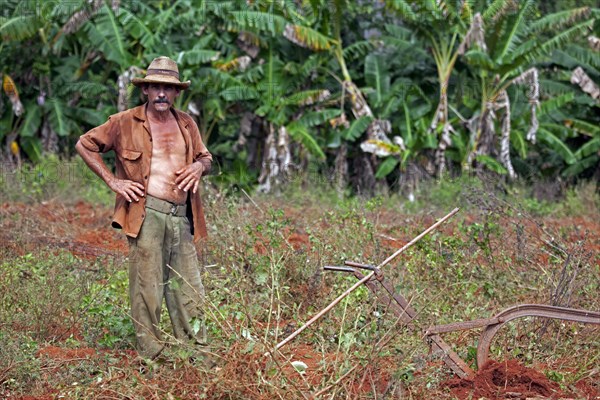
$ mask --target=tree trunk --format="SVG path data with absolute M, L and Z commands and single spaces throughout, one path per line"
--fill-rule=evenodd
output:
M 343 194 L 346 187 L 348 183 L 348 168 L 347 155 L 348 151 L 347 146 L 344 142 L 338 150 L 335 160 L 334 181 L 334 186 L 339 198 L 343 198 Z
M 259 184 L 257 189 L 259 192 L 268 193 L 275 188 L 280 188 L 283 183 L 287 180 L 288 174 L 292 167 L 289 135 L 286 128 L 283 126 L 276 129 L 272 123 L 269 123 L 269 133 L 265 141 L 265 146 L 261 173 L 258 180 Z
M 371 162 L 371 158 L 369 153 L 360 152 L 358 156 L 352 159 L 352 171 L 357 171 L 355 175 L 351 175 L 350 178 L 353 184 L 357 189 L 358 194 L 369 196 L 374 194 L 376 186 L 375 172 Z

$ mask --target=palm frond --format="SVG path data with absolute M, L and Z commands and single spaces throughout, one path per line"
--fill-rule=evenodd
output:
M 299 79 L 305 79 L 315 72 L 320 65 L 321 61 L 319 55 L 313 54 L 304 61 L 301 66 L 299 70 Z
M 413 34 L 413 31 L 405 27 L 400 25 L 390 24 L 385 24 L 384 28 L 386 32 L 395 37 L 400 38 L 407 40 L 411 40 L 410 39 Z
M 390 2 L 386 2 L 392 9 L 396 10 L 401 18 L 408 23 L 412 23 L 417 22 L 417 15 L 414 11 L 411 4 L 404 0 L 391 0 Z
M 287 24 L 284 29 L 283 36 L 292 42 L 302 47 L 317 51 L 325 50 L 329 50 L 334 42 L 334 40 L 309 27 L 298 25 Z
M 213 33 L 207 33 L 209 34 L 204 34 L 200 37 L 194 39 L 194 44 L 193 49 L 204 49 L 208 47 L 213 47 L 209 45 L 216 37 L 217 36 Z M 253 41 L 251 42 L 254 43 L 254 36 L 249 34 L 252 38 L 247 40 Z M 256 44 L 260 44 L 260 40 L 257 38 L 258 43 Z
M 123 70 L 129 67 L 132 63 L 132 58 L 126 48 L 125 39 L 122 34 L 123 31 L 111 8 L 105 4 L 100 16 L 91 23 L 86 24 L 84 28 L 91 43 L 99 50 L 103 53 L 107 60 L 117 63 Z
M 581 66 L 584 66 L 589 72 L 588 66 L 593 67 L 593 69 L 600 70 L 600 49 L 596 50 L 581 46 L 577 44 L 572 44 L 567 46 L 564 50 L 568 54 L 579 62 Z
M 23 122 L 20 128 L 19 133 L 20 137 L 31 137 L 35 136 L 40 127 L 41 123 L 41 109 L 35 102 L 31 102 L 26 104 L 24 117 Z
M 39 18 L 27 15 L 19 15 L 10 18 L 0 17 L 0 36 L 4 40 L 22 41 L 36 34 L 39 24 Z
M 373 117 L 369 116 L 363 116 L 353 121 L 348 129 L 343 132 L 343 137 L 348 141 L 352 142 L 356 140 L 362 136 L 374 119 Z
M 548 96 L 553 97 L 566 93 L 570 92 L 574 92 L 574 88 L 570 85 L 555 80 L 547 79 L 539 79 L 540 87 L 540 91 Z
M 531 51 L 530 56 L 532 60 L 542 55 L 550 54 L 554 50 L 574 40 L 575 39 L 584 35 L 592 29 L 594 24 L 594 19 L 582 22 L 568 29 L 562 31 L 553 37 L 542 43 L 538 48 Z
M 481 68 L 488 71 L 494 71 L 498 66 L 496 62 L 490 58 L 487 52 L 477 49 L 472 49 L 467 52 L 464 56 L 465 59 L 468 64 Z
M 73 82 L 68 82 L 57 89 L 56 94 L 63 96 L 67 96 L 71 95 L 75 93 L 81 94 L 88 98 L 99 98 L 104 95 L 110 94 L 110 88 L 106 84 L 102 84 L 97 82 L 87 81 L 77 81 Z
M 445 1 L 433 0 L 421 0 L 421 5 L 427 10 L 429 15 L 435 20 L 445 20 L 449 17 L 450 11 Z
M 228 14 L 231 18 L 230 22 L 232 22 L 231 29 L 246 30 L 256 30 L 268 32 L 275 36 L 282 34 L 288 22 L 285 18 L 275 14 L 266 12 L 245 10 L 246 11 L 230 11 Z
M 588 7 L 581 7 L 558 12 L 544 16 L 531 24 L 529 28 L 531 33 L 538 33 L 546 30 L 559 31 L 568 26 L 572 25 L 576 22 L 591 16 L 591 9 Z
M 354 60 L 363 58 L 371 51 L 376 48 L 376 44 L 374 41 L 362 40 L 363 41 L 358 41 L 344 48 L 342 53 L 344 58 L 346 62 Z
M 388 175 L 395 169 L 399 162 L 399 158 L 391 156 L 385 159 L 379 166 L 376 172 L 375 177 L 379 179 L 384 178 Z
M 540 127 L 538 131 L 538 138 L 547 145 L 555 152 L 569 165 L 574 164 L 577 160 L 574 154 L 564 141 L 562 140 L 552 132 L 544 127 Z
M 67 105 L 63 102 L 57 99 L 50 99 L 45 103 L 45 107 L 52 129 L 60 136 L 67 136 L 75 132 L 75 123 L 67 116 L 68 109 Z
M 150 50 L 152 49 L 157 39 L 155 33 L 148 28 L 145 22 L 141 20 L 138 16 L 124 7 L 119 8 L 119 19 L 122 24 L 130 35 L 139 40 L 141 44 L 145 49 Z
M 309 112 L 302 115 L 302 116 L 299 120 L 304 126 L 311 127 L 321 125 L 341 115 L 341 109 L 324 109 L 322 110 Z
M 222 120 L 225 118 L 225 113 L 223 105 L 221 101 L 217 97 L 212 97 L 204 102 L 203 107 L 205 111 L 205 115 L 207 115 L 215 119 Z
M 207 1 L 201 2 L 206 11 L 211 13 L 223 19 L 226 19 L 228 14 L 238 8 L 240 1 L 220 0 L 222 1 Z
M 29 159 L 35 163 L 39 162 L 42 157 L 42 144 L 40 138 L 36 137 L 25 137 L 20 140 L 21 148 L 25 153 Z
M 408 147 L 412 146 L 413 139 L 412 130 L 412 125 L 411 118 L 407 103 L 403 102 L 404 117 L 405 117 L 403 134 L 404 132 L 403 138 Z
M 565 177 L 569 177 L 576 176 L 584 172 L 586 169 L 596 167 L 600 162 L 600 156 L 596 155 L 591 156 L 583 159 L 571 165 L 561 172 L 561 176 Z
M 228 87 L 221 91 L 220 95 L 224 100 L 229 101 L 241 101 L 255 99 L 259 98 L 260 96 L 259 92 L 255 89 L 249 86 L 231 86 L 233 87 Z
M 261 65 L 253 65 L 245 71 L 244 72 L 242 76 L 244 81 L 250 84 L 258 84 L 261 79 L 262 79 L 264 75 L 264 72 Z
M 600 154 L 600 135 L 587 142 L 583 145 L 575 152 L 575 156 L 579 159 L 585 158 L 594 154 Z
M 282 104 L 289 105 L 308 105 L 323 101 L 328 98 L 331 94 L 328 90 L 316 89 L 307 90 L 298 92 L 286 98 L 282 99 Z
M 104 2 L 103 0 L 95 0 L 90 2 L 89 9 L 85 5 L 80 9 L 72 14 L 60 30 L 66 34 L 71 34 L 76 32 L 88 21 L 95 15 L 102 6 Z M 69 9 L 69 7 L 64 7 L 65 9 Z
M 573 55 L 573 52 L 569 52 L 559 49 L 552 52 L 552 62 L 565 68 L 570 70 L 574 69 L 579 66 L 583 67 L 587 71 L 596 76 L 600 77 L 600 70 L 588 61 L 593 61 L 596 66 L 600 66 L 600 64 L 596 64 L 596 60 L 593 58 L 598 57 L 600 62 L 600 57 L 595 54 L 589 54 L 589 55 L 577 52 L 576 56 Z M 588 53 L 592 53 L 590 50 Z
M 477 162 L 483 165 L 490 170 L 502 175 L 507 175 L 509 171 L 499 161 L 488 155 L 484 154 L 478 154 L 475 158 Z
M 182 52 L 178 54 L 177 61 L 178 63 L 181 62 L 185 65 L 195 66 L 196 65 L 206 63 L 217 60 L 221 53 L 218 51 L 198 48 Z
M 589 122 L 581 120 L 575 119 L 571 119 L 566 121 L 565 120 L 565 125 L 571 128 L 577 132 L 587 136 L 594 137 L 596 138 L 600 137 L 600 128 L 597 124 L 593 124 Z
M 547 115 L 553 111 L 561 108 L 575 99 L 575 94 L 572 92 L 568 92 L 551 99 L 541 102 L 539 106 L 540 111 L 540 115 Z
M 530 38 L 517 45 L 515 49 L 506 56 L 502 61 L 505 66 L 505 70 L 517 70 L 521 66 L 526 63 L 530 63 L 530 53 L 539 45 L 539 41 L 535 38 Z
M 294 0 L 283 0 L 280 4 L 281 9 L 284 16 L 295 24 L 300 25 L 310 25 L 310 23 L 302 11 L 304 11 L 303 8 L 298 7 L 298 6 Z
M 518 44 L 526 30 L 527 16 L 531 11 L 534 4 L 534 0 L 526 0 L 522 5 L 516 17 L 511 22 L 508 28 L 500 38 L 494 52 L 494 58 L 497 62 L 501 60 L 510 52 L 516 49 Z
M 376 97 L 376 103 L 380 103 L 383 97 L 389 90 L 391 77 L 390 77 L 387 70 L 384 68 L 383 61 L 377 54 L 369 54 L 365 60 L 364 71 L 366 84 L 375 89 Z
M 200 77 L 210 78 L 206 86 L 214 87 L 218 89 L 222 89 L 227 87 L 244 86 L 246 85 L 243 82 L 230 74 L 215 68 L 200 68 L 197 72 Z
M 93 108 L 79 107 L 77 109 L 77 120 L 91 126 L 98 126 L 105 122 L 107 119 L 109 112 L 107 112 L 107 109 L 98 110 Z
M 320 159 L 325 159 L 325 155 L 317 142 L 313 136 L 309 132 L 307 127 L 298 121 L 295 121 L 286 126 L 288 132 L 292 138 L 296 141 L 300 143 L 312 154 L 316 156 Z
M 486 25 L 489 25 L 492 21 L 500 18 L 509 10 L 510 10 L 517 6 L 515 0 L 494 0 L 486 9 L 482 15 L 484 21 Z
M 519 156 L 523 159 L 525 159 L 527 155 L 527 146 L 524 133 L 521 131 L 516 129 L 512 129 L 510 133 L 510 141 L 511 145 L 517 152 Z
M 382 108 L 380 113 L 378 114 L 380 118 L 386 119 L 390 118 L 397 113 L 399 106 L 402 101 L 400 97 L 395 95 L 391 93 L 388 93 L 385 98 L 386 100 Z
M 163 31 L 173 25 L 172 19 L 178 16 L 178 13 L 176 13 L 177 8 L 182 1 L 181 0 L 177 0 L 166 4 L 171 4 L 166 10 L 162 10 L 157 14 L 158 18 L 157 18 L 156 22 L 158 22 L 153 29 L 154 32 L 153 35 L 156 38 L 155 43 L 160 43 L 159 38 L 163 35 Z
M 424 55 L 429 58 L 429 54 L 419 47 L 415 47 L 415 43 L 409 40 L 388 35 L 382 35 L 381 40 L 385 43 L 386 47 L 394 47 L 401 51 L 407 51 L 405 50 L 413 51 L 420 55 Z

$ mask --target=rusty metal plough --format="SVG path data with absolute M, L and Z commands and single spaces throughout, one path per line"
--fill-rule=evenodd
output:
M 477 347 L 477 364 L 479 368 L 489 360 L 489 349 L 494 337 L 503 325 L 517 318 L 530 317 L 539 317 L 564 320 L 583 323 L 600 324 L 600 312 L 591 311 L 537 304 L 521 304 L 504 310 L 492 318 L 479 319 L 448 324 L 432 326 L 424 332 L 424 336 L 428 342 L 434 354 L 440 354 L 442 359 L 448 367 L 460 377 L 474 376 L 473 370 L 445 343 L 440 334 L 456 331 L 483 328 Z M 417 313 L 405 298 L 394 290 L 384 279 L 383 273 L 375 266 L 346 261 L 345 267 L 331 266 L 324 266 L 325 270 L 353 273 L 360 281 L 365 276 L 355 268 L 365 269 L 375 272 L 373 278 L 365 282 L 366 287 L 376 295 L 380 303 L 388 308 L 404 323 L 410 327 Z M 383 293 L 382 288 L 388 293 Z
M 449 332 L 479 328 L 483 328 L 478 344 L 477 353 L 477 364 L 480 369 L 487 361 L 489 357 L 489 349 L 495 335 L 503 325 L 517 318 L 530 317 L 538 317 L 564 320 L 583 323 L 600 324 L 600 312 L 582 310 L 545 305 L 527 304 L 522 304 L 504 310 L 492 318 L 479 319 L 429 327 L 423 334 L 430 346 L 432 353 L 439 355 L 448 367 L 461 378 L 474 376 L 474 372 L 460 356 L 441 338 L 440 334 Z M 387 264 L 397 256 L 459 211 L 456 208 L 416 237 L 377 266 L 348 261 L 345 262 L 345 266 L 324 266 L 325 270 L 353 273 L 359 281 L 346 291 L 302 326 L 277 345 L 274 350 L 278 350 L 331 309 L 351 292 L 363 284 L 376 295 L 380 303 L 387 307 L 409 328 L 415 328 L 413 323 L 418 313 L 401 294 L 395 292 L 391 285 L 385 281 L 381 268 Z M 368 274 L 364 276 L 358 269 L 369 270 Z

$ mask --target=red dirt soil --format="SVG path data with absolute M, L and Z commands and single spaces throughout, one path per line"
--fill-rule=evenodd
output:
M 92 259 L 104 255 L 126 255 L 127 243 L 123 235 L 110 227 L 111 212 L 108 208 L 97 207 L 82 201 L 71 204 L 60 203 L 52 201 L 34 205 L 20 203 L 3 203 L 0 207 L 0 226 L 2 230 L 0 237 L 6 243 L 5 247 L 12 253 L 22 255 L 39 248 L 40 245 L 44 246 L 67 249 L 77 256 Z M 15 232 L 24 235 L 15 243 L 13 236 Z
M 550 399 L 573 398 L 572 394 L 563 392 L 558 384 L 552 381 L 540 372 L 526 367 L 514 359 L 498 362 L 493 360 L 486 363 L 482 369 L 478 371 L 474 378 L 467 378 L 461 379 L 457 378 L 451 379 L 443 383 L 457 399 L 518 399 L 539 398 Z M 597 398 L 595 391 L 591 386 L 579 385 L 578 390 L 583 393 L 574 396 L 579 399 L 582 395 L 589 399 Z
M 92 357 L 96 354 L 96 350 L 88 348 L 82 348 L 74 349 L 64 348 L 53 346 L 48 346 L 38 351 L 37 355 L 39 358 L 44 357 L 54 360 L 66 361 Z
M 20 203 L 4 203 L 0 205 L 0 227 L 4 233 L 0 237 L 4 241 L 3 250 L 15 254 L 24 254 L 42 246 L 65 248 L 80 257 L 93 258 L 103 255 L 126 254 L 127 243 L 122 234 L 110 228 L 111 210 L 80 202 L 69 205 L 53 202 L 31 205 Z M 592 377 L 578 382 L 569 388 L 575 393 L 566 392 L 540 372 L 522 365 L 516 359 L 500 362 L 490 361 L 471 379 L 453 378 L 441 384 L 441 388 L 448 391 L 456 399 L 495 399 L 559 398 L 600 399 L 600 390 Z M 320 385 L 324 374 L 333 373 L 328 364 L 334 364 L 335 355 L 329 354 L 325 357 L 307 345 L 297 345 L 289 349 L 292 354 L 290 360 L 304 361 L 308 367 L 302 378 L 289 363 L 283 363 L 281 373 L 288 379 L 301 384 Z M 391 380 L 395 365 L 393 360 L 379 359 L 376 363 L 369 364 L 362 372 L 349 377 L 350 392 L 356 394 L 357 398 L 376 387 L 379 393 L 385 392 Z M 240 357 L 234 362 L 226 363 L 218 374 L 229 379 L 212 381 L 206 392 L 209 397 L 224 382 L 240 381 L 240 390 L 245 377 L 256 375 L 256 370 L 265 368 L 264 360 L 256 354 L 247 354 L 239 350 Z M 80 359 L 94 358 L 100 355 L 95 349 L 72 349 L 50 346 L 40 350 L 36 356 L 46 362 L 70 363 Z M 600 250 L 600 238 L 593 233 L 599 231 L 598 222 L 580 218 L 573 221 L 578 227 L 578 235 L 571 233 L 570 241 L 579 240 L 586 236 L 593 252 Z M 285 240 L 296 251 L 310 250 L 311 246 L 308 235 L 302 230 L 287 229 L 283 233 Z M 410 239 L 407 235 L 391 231 L 379 238 L 385 247 L 396 248 Z M 267 240 L 258 235 L 253 251 L 259 254 L 266 254 L 269 244 Z M 133 362 L 136 353 L 131 350 L 114 352 L 116 357 L 123 357 L 124 366 Z M 53 395 L 37 397 L 24 396 L 17 399 L 51 399 Z M 77 327 L 72 327 L 70 332 L 76 339 L 81 337 Z M 25 233 L 15 242 L 9 232 Z M 433 221 L 433 217 L 424 217 L 421 225 L 426 226 Z M 190 385 L 197 382 L 199 376 L 188 376 Z M 308 293 L 308 285 L 295 289 Z M 260 393 L 250 393 L 255 398 L 262 398 Z M 561 221 L 554 221 L 556 226 L 561 226 Z M 535 226 L 528 226 L 527 229 L 540 229 Z M 185 375 L 188 371 L 182 371 L 178 372 Z

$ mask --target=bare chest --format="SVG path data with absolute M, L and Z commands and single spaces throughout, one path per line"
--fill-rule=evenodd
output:
M 182 134 L 176 122 L 163 124 L 151 124 L 152 145 L 152 151 L 153 157 L 165 158 L 178 158 L 183 156 L 185 159 L 186 149 L 186 144 Z

